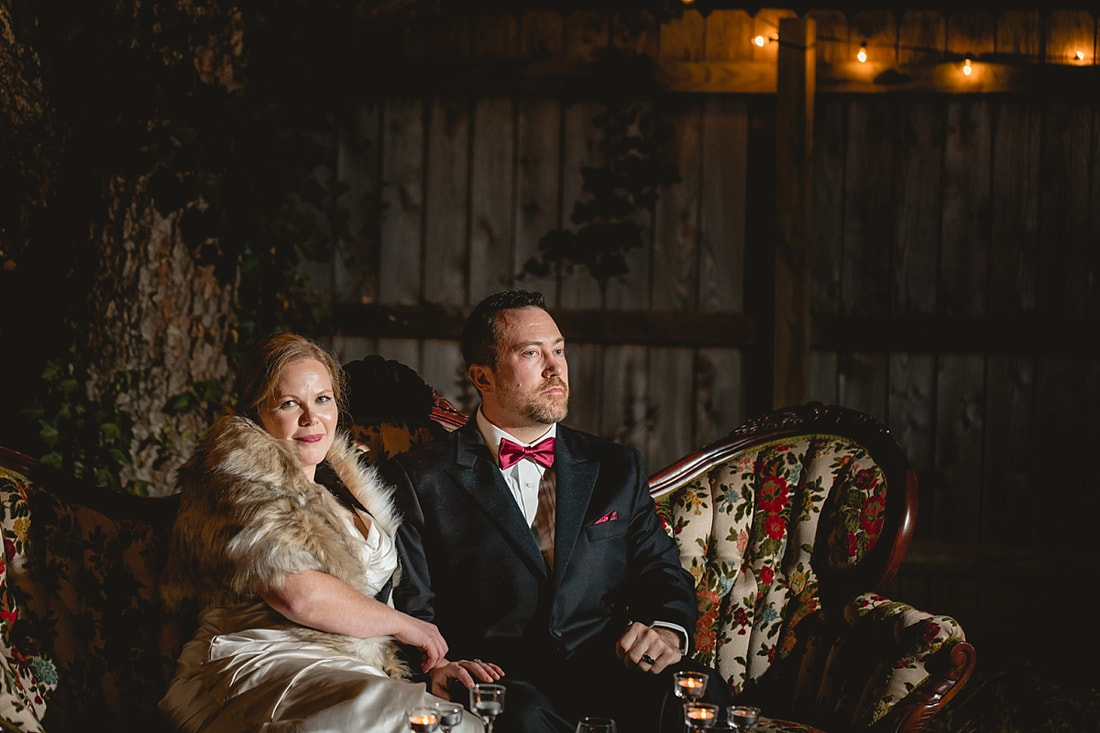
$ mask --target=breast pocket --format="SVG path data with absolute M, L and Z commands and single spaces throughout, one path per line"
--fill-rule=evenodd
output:
M 594 542 L 620 537 L 626 534 L 628 529 L 627 522 L 619 520 L 589 525 L 584 528 L 586 537 L 589 541 Z

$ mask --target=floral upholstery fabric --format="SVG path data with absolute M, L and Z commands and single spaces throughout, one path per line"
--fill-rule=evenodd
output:
M 32 639 L 21 638 L 23 608 L 12 588 L 16 578 L 26 573 L 25 551 L 29 524 L 29 512 L 22 489 L 24 478 L 0 468 L 0 531 L 3 535 L 4 555 L 0 562 L 0 641 L 3 645 L 0 674 L 3 696 L 0 700 L 0 729 L 16 731 L 42 731 L 41 721 L 46 711 L 46 698 L 58 685 L 57 669 L 50 659 L 42 655 Z
M 112 518 L 74 502 L 66 502 L 17 473 L 0 469 L 0 522 L 5 546 L 4 613 L 0 621 L 7 664 L 4 670 L 5 695 L 0 715 L 5 730 L 77 730 L 94 720 L 99 730 L 160 730 L 156 702 L 163 693 L 184 635 L 180 623 L 161 614 L 157 581 L 165 558 L 169 522 Z
M 856 568 L 881 537 L 886 491 L 885 476 L 860 444 L 837 436 L 809 434 L 756 445 L 706 468 L 655 499 L 667 530 L 679 545 L 682 563 L 695 577 L 699 609 L 696 639 L 697 658 L 715 667 L 743 699 L 760 705 L 765 715 L 808 722 L 828 730 L 862 730 L 884 717 L 892 706 L 927 677 L 926 662 L 949 641 L 965 638 L 957 623 L 948 617 L 934 616 L 875 595 L 861 595 L 834 609 L 822 605 L 821 574 L 835 576 Z

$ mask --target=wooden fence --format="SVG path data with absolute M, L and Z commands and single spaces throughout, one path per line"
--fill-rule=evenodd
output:
M 1017 599 L 1024 583 L 1058 583 L 1082 568 L 1099 486 L 1075 455 L 1097 442 L 1100 393 L 1100 76 L 1096 75 L 1097 17 L 1088 12 L 809 12 L 812 48 L 809 170 L 793 173 L 775 164 L 794 142 L 775 112 L 785 93 L 777 73 L 781 20 L 799 14 L 775 10 L 694 12 L 654 29 L 637 30 L 611 14 L 543 11 L 439 20 L 378 45 L 379 91 L 342 120 L 336 163 L 355 232 L 332 263 L 310 271 L 337 306 L 335 345 L 344 360 L 376 352 L 408 363 L 460 407 L 472 409 L 475 395 L 465 383 L 456 336 L 465 311 L 489 292 L 512 284 L 545 292 L 567 337 L 573 389 L 571 424 L 638 446 L 654 471 L 770 406 L 772 381 L 786 366 L 771 349 L 777 316 L 776 237 L 797 213 L 783 209 L 781 187 L 812 182 L 806 261 L 810 319 L 805 397 L 866 410 L 889 424 L 913 460 L 922 482 L 916 543 L 896 589 L 991 635 L 1012 633 L 1014 619 L 992 610 Z M 583 195 L 581 168 L 599 162 L 597 116 L 607 80 L 596 56 L 604 47 L 651 55 L 656 73 L 636 94 L 675 130 L 667 148 L 681 180 L 664 188 L 653 211 L 638 212 L 646 246 L 630 254 L 628 274 L 602 292 L 585 273 L 516 279 L 544 233 L 570 224 L 571 207 Z

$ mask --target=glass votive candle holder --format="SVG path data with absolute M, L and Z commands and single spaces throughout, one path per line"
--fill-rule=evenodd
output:
M 739 705 L 734 705 L 727 708 L 727 715 L 730 726 L 733 731 L 743 732 L 750 731 L 757 721 L 761 711 L 758 707 Z
M 415 733 L 433 733 L 438 730 L 440 719 L 438 711 L 431 707 L 424 706 L 414 708 L 408 711 L 407 715 L 408 725 L 409 729 Z
M 718 706 L 714 704 L 693 701 L 684 704 L 684 720 L 687 727 L 691 730 L 706 729 L 714 727 L 717 723 L 718 717 Z

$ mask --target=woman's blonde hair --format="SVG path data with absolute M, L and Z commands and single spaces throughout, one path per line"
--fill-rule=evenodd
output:
M 243 358 L 237 373 L 237 412 L 259 423 L 259 407 L 272 396 L 284 370 L 293 363 L 307 359 L 314 359 L 321 363 L 329 373 L 337 406 L 343 415 L 346 407 L 346 377 L 343 370 L 331 353 L 313 341 L 297 334 L 285 332 L 270 336 L 253 347 Z

